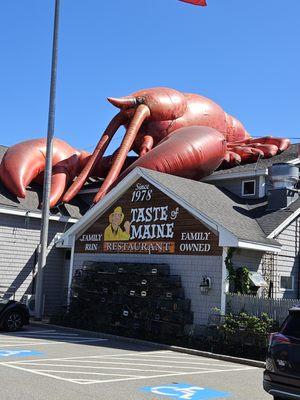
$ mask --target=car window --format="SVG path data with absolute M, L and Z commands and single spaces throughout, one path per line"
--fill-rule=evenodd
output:
M 300 313 L 296 313 L 298 314 L 289 315 L 285 322 L 284 323 L 281 329 L 281 333 L 287 336 L 290 336 L 295 337 L 300 339 Z

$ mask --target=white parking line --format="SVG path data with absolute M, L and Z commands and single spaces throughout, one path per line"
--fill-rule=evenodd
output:
M 171 351 L 170 356 L 168 356 L 168 359 L 175 359 L 173 360 L 180 359 L 186 359 L 188 356 L 198 358 L 196 357 L 200 357 L 198 355 L 194 355 L 192 354 L 188 355 L 185 353 L 176 353 L 178 354 L 182 354 L 178 356 L 172 356 L 173 352 L 172 353 Z M 144 354 L 145 355 L 150 357 L 161 358 L 165 358 L 165 355 L 158 355 L 154 354 L 154 355 L 150 353 Z M 214 361 L 220 361 L 217 359 L 209 359 L 208 357 L 209 360 Z M 138 353 L 137 356 L 139 355 Z M 157 361 L 159 361 L 158 359 Z
M 45 361 L 55 361 L 74 360 L 80 360 L 88 358 L 99 358 L 116 357 L 122 355 L 124 355 L 124 351 L 123 353 L 111 354 L 107 354 L 88 356 L 77 356 L 73 357 L 53 358 L 43 358 L 42 360 Z M 36 361 L 41 361 L 41 357 L 37 359 L 33 359 L 24 361 L 22 361 L 28 363 Z M 158 350 L 160 351 L 154 351 L 151 353 L 172 353 L 169 351 L 162 351 Z M 139 352 L 139 354 L 146 354 L 149 352 Z M 126 353 L 129 355 L 133 355 L 137 353 L 135 353 Z M 16 361 L 10 361 L 13 363 L 18 362 Z
M 81 338 L 85 339 L 89 338 L 90 339 L 91 337 L 70 336 L 68 335 L 52 335 L 46 334 L 44 335 L 37 335 L 39 336 L 33 335 L 25 335 L 21 337 L 15 338 L 17 337 L 11 338 L 0 338 L 0 342 L 4 342 L 13 341 L 18 342 L 18 340 L 20 340 L 25 339 L 23 340 L 35 339 L 39 340 L 40 339 L 46 340 L 48 338 L 50 339 L 48 340 L 61 339 L 63 338 L 73 340 L 73 338 Z
M 31 342 L 16 342 L 13 344 L 4 344 L 0 343 L 0 348 L 7 347 L 17 347 L 30 346 L 35 345 L 33 346 L 48 345 L 57 345 L 69 343 L 69 344 L 78 343 L 98 342 L 101 341 L 106 341 L 109 339 L 90 339 L 92 338 L 82 340 L 78 338 L 78 340 L 65 340 L 57 341 L 50 342 L 52 341 L 44 342 L 39 341 Z
M 198 362 L 186 361 L 169 361 L 169 359 L 165 358 L 167 359 L 163 360 L 169 363 L 173 363 L 173 364 L 169 366 L 171 367 L 175 364 L 179 364 L 198 365 L 212 365 L 220 367 L 221 365 L 222 364 L 215 363 L 211 364 Z M 157 360 L 152 360 L 145 358 L 130 358 L 116 357 L 113 359 L 121 360 L 114 363 L 115 364 L 123 364 L 123 363 L 119 361 L 135 361 L 135 365 L 144 365 L 142 364 L 136 364 L 136 361 L 142 361 L 157 362 Z M 224 367 L 227 367 L 227 364 L 223 364 Z M 104 361 L 98 361 L 102 363 Z M 147 365 L 149 364 L 144 364 Z
M 152 367 L 158 367 L 158 365 L 156 364 L 135 363 L 131 363 L 121 362 L 123 363 L 112 361 L 94 361 L 93 363 L 109 365 L 105 368 L 110 369 L 109 364 L 125 365 L 130 366 L 130 365 Z M 166 368 L 173 368 L 195 370 L 203 369 L 207 370 L 208 368 L 184 366 L 172 365 L 159 364 L 159 367 Z M 38 365 L 36 364 L 38 363 L 29 363 L 25 361 L 21 362 L 22 361 L 17 361 L 16 364 Z M 39 364 L 42 365 L 55 365 L 53 364 Z M 221 367 L 218 365 L 212 365 L 215 367 Z M 83 366 L 83 368 L 88 368 L 88 366 Z M 92 366 L 89 368 L 98 368 L 96 367 L 92 367 Z M 38 360 L 43 362 L 43 359 Z M 83 361 L 86 362 L 91 362 L 89 361 Z
M 61 332 L 61 333 L 56 332 L 52 332 L 46 333 L 48 332 L 38 333 L 28 333 L 26 332 L 21 335 L 15 336 L 13 337 L 16 338 L 30 336 L 39 338 L 41 335 L 42 337 L 46 336 L 50 338 L 58 336 L 70 337 L 79 336 L 79 334 L 75 334 L 65 333 Z
M 35 330 L 33 331 L 22 331 L 16 332 L 9 334 L 5 334 L 6 335 L 10 335 L 14 336 L 21 335 L 25 333 L 38 333 L 42 332 L 46 333 L 57 332 L 56 330 Z M 3 334 L 0 334 L 1 337 Z
M 127 368 L 114 367 L 106 366 L 100 367 L 102 366 L 95 366 L 64 364 L 55 364 L 41 363 L 43 362 L 28 363 L 26 361 L 22 362 L 23 361 L 19 361 L 14 364 L 20 365 L 35 366 L 41 366 L 64 367 L 76 368 L 95 369 L 118 370 L 127 370 L 151 372 L 163 372 L 168 373 L 171 371 L 163 370 L 165 371 L 154 369 L 150 369 L 152 370 L 147 369 L 131 368 L 125 367 Z M 128 363 L 123 365 L 139 365 L 153 367 L 157 367 L 157 365 L 139 364 L 135 364 L 137 363 L 132 364 Z M 187 367 L 177 367 L 180 368 L 199 370 L 207 370 L 207 368 L 201 368 L 203 367 L 198 368 L 192 367 L 191 368 Z M 159 369 L 160 367 L 167 368 L 172 368 L 173 370 L 173 366 L 171 366 L 159 365 Z M 180 371 L 174 371 L 172 372 L 180 373 Z M 104 361 L 104 364 L 111 364 L 109 363 L 105 363 Z M 43 361 L 43 359 L 39 360 Z
M 109 376 L 122 376 L 132 378 L 145 378 L 148 376 L 142 376 L 142 377 L 138 375 L 122 374 L 118 373 L 116 374 L 106 373 L 94 372 L 90 372 L 80 371 L 80 375 L 90 375 Z M 33 371 L 44 372 L 49 373 L 53 373 L 72 374 L 78 374 L 78 371 L 69 371 L 53 370 L 49 370 L 37 369 L 35 370 L 30 370 L 30 372 Z
M 227 364 L 211 363 L 200 362 L 196 363 L 191 362 L 191 363 L 185 362 L 190 365 L 204 366 L 223 367 L 228 367 L 228 365 Z M 95 361 L 81 360 L 81 363 L 105 363 L 105 361 Z M 135 362 L 134 361 L 134 365 L 147 365 L 151 366 L 151 364 L 138 364 Z M 127 365 L 126 364 L 128 363 L 120 363 L 119 361 L 117 362 L 113 362 L 113 363 L 122 365 L 123 364 Z M 170 368 L 177 367 L 177 365 L 172 364 L 171 366 L 170 364 Z M 178 366 L 179 369 L 180 368 L 186 368 L 188 367 L 182 366 Z M 198 369 L 195 367 L 189 367 L 187 368 Z M 136 359 L 136 361 L 141 361 L 138 359 Z M 160 366 L 163 365 L 159 363 L 159 367 Z M 157 366 L 158 364 L 154 364 L 154 366 Z M 166 362 L 168 362 L 167 358 L 165 361 Z M 234 365 L 236 364 L 232 364 L 230 365 Z M 126 361 L 126 359 L 123 360 Z M 72 362 L 72 360 L 69 361 Z M 130 363 L 127 364 L 130 365 Z

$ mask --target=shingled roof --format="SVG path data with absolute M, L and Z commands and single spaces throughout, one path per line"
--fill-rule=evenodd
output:
M 273 245 L 279 244 L 276 240 L 267 238 L 267 234 L 262 228 L 264 220 L 260 202 L 257 210 L 252 204 L 252 208 L 242 199 L 222 188 L 202 182 L 195 181 L 149 170 L 141 169 L 144 176 L 149 177 L 181 198 L 185 201 L 192 207 L 196 209 L 209 218 L 225 228 L 237 237 L 242 240 Z M 270 229 L 272 219 L 269 217 L 269 231 Z M 266 202 L 263 203 L 264 211 L 266 208 Z M 262 216 L 259 218 L 260 212 Z
M 300 207 L 300 198 L 290 204 L 290 206 L 284 209 L 274 211 L 268 210 L 268 202 L 266 197 L 258 200 L 248 200 L 247 205 L 251 218 L 255 218 L 265 235 L 268 236 L 279 226 L 288 218 L 296 212 Z
M 240 238 L 244 239 L 261 240 L 261 236 L 269 241 L 268 236 L 288 218 L 296 212 L 300 207 L 300 198 L 292 203 L 287 208 L 279 210 L 268 210 L 268 200 L 266 196 L 260 199 L 248 199 L 242 198 L 234 194 L 223 188 L 201 182 L 197 182 L 182 178 L 177 177 L 148 170 L 144 170 L 145 173 L 161 183 L 189 202 L 190 204 L 218 222 Z
M 278 251 L 281 246 L 277 240 L 272 238 L 268 238 L 268 233 L 262 227 L 265 222 L 261 206 L 266 210 L 266 203 L 259 200 L 257 204 L 248 204 L 242 199 L 230 193 L 225 189 L 206 183 L 183 178 L 142 168 L 136 168 L 98 203 L 90 209 L 82 219 L 65 233 L 61 239 L 61 247 L 68 247 L 72 242 L 71 238 L 89 226 L 115 201 L 127 191 L 129 185 L 131 185 L 141 177 L 147 180 L 186 209 L 213 229 L 217 229 L 222 237 L 222 243 L 226 246 L 235 246 L 250 248 L 263 251 Z M 275 219 L 279 224 L 285 217 L 280 212 Z M 272 230 L 271 224 L 272 220 L 271 215 L 268 220 L 268 231 Z
M 42 187 L 37 184 L 32 184 L 27 190 L 25 199 L 18 198 L 10 193 L 6 188 L 0 180 L 0 205 L 11 210 L 13 209 L 17 210 L 30 211 L 41 213 L 40 206 L 42 198 Z M 73 200 L 71 204 L 64 204 L 54 208 L 51 211 L 51 215 L 56 216 L 62 216 L 74 218 L 79 219 L 90 206 L 84 202 L 81 197 L 78 197 Z M 0 163 L 8 147 L 0 145 Z

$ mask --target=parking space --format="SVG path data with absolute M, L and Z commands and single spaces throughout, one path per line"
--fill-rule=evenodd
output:
M 261 385 L 262 370 L 238 364 L 163 350 L 158 350 L 150 347 L 81 335 L 60 330 L 30 328 L 18 333 L 0 335 L 0 382 L 3 395 L 6 400 L 27 400 L 40 399 L 41 393 L 46 399 L 53 400 L 59 398 L 79 400 L 83 395 L 87 398 L 100 399 L 107 397 L 114 399 L 145 399 L 154 400 L 166 398 L 203 399 L 213 398 L 217 399 L 228 398 L 243 400 L 271 398 L 263 392 Z M 34 395 L 27 389 L 31 384 L 35 387 Z M 13 396 L 9 382 L 13 382 Z M 45 388 L 49 389 L 45 396 Z
M 85 384 L 106 383 L 135 380 L 192 375 L 209 373 L 242 371 L 253 368 L 227 363 L 220 363 L 219 361 L 206 359 L 193 356 L 179 355 L 170 351 L 149 352 L 107 355 L 100 355 L 84 357 L 71 357 L 38 359 L 10 362 L 6 364 L 9 367 L 22 370 L 28 372 L 42 375 L 79 384 Z

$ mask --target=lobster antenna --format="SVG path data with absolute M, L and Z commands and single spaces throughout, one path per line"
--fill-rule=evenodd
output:
M 254 170 L 256 171 L 258 166 L 258 164 L 260 160 L 260 159 L 262 156 L 260 153 L 256 162 Z
M 139 105 L 135 112 L 134 116 L 130 123 L 117 154 L 115 158 L 108 174 L 105 180 L 100 189 L 94 198 L 93 201 L 94 204 L 103 198 L 108 191 L 119 175 L 128 154 L 136 137 L 139 130 L 144 121 L 148 118 L 150 114 L 150 110 L 148 106 L 144 105 Z
M 90 175 L 97 161 L 102 157 L 108 146 L 112 138 L 124 121 L 121 112 L 113 118 L 100 139 L 92 155 L 83 169 L 80 173 L 77 178 L 69 188 L 63 197 L 63 202 L 67 203 L 71 201 L 80 190 Z

